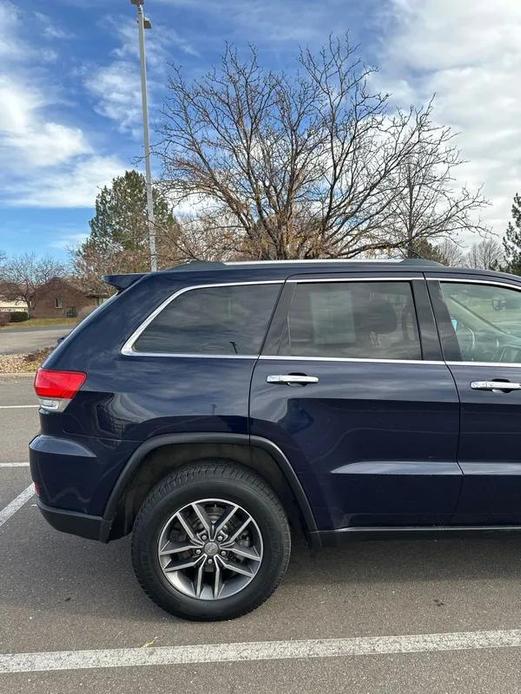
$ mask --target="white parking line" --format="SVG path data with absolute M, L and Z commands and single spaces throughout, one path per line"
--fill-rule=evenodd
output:
M 12 468 L 25 467 L 29 467 L 29 462 L 0 462 L 0 468 Z
M 0 409 L 16 409 L 35 408 L 39 408 L 39 405 L 35 405 L 31 404 L 32 405 L 0 405 Z
M 24 505 L 34 494 L 34 486 L 31 484 L 4 508 L 0 512 L 0 527 Z
M 46 652 L 0 654 L 0 673 L 13 673 L 80 669 L 192 664 L 199 663 L 230 662 L 358 656 L 364 655 L 397 654 L 501 648 L 521 648 L 521 630 L 505 630 L 394 636 L 255 642 L 195 645 L 189 646 Z

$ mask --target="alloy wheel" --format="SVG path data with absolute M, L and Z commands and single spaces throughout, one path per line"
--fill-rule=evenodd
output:
M 164 576 L 175 589 L 191 597 L 203 600 L 216 600 L 229 597 L 244 589 L 255 577 L 261 565 L 263 556 L 263 542 L 260 530 L 253 517 L 242 507 L 235 503 L 222 499 L 211 498 L 198 500 L 187 504 L 170 517 L 161 530 L 158 545 L 159 562 Z

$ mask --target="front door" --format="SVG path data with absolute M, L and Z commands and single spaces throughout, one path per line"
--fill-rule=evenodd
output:
M 447 362 L 457 385 L 461 402 L 461 433 L 458 459 L 463 472 L 463 486 L 455 522 L 463 524 L 486 524 L 490 525 L 521 524 L 521 284 L 473 275 L 455 275 L 443 278 L 433 273 L 429 284 Z
M 376 278 L 359 273 L 346 276 L 295 277 L 287 281 L 262 354 L 254 370 L 250 397 L 251 433 L 274 441 L 290 460 L 311 502 L 321 530 L 354 527 L 450 524 L 460 489 L 461 471 L 456 461 L 458 433 L 458 398 L 453 379 L 442 359 L 424 278 L 410 273 L 380 273 Z

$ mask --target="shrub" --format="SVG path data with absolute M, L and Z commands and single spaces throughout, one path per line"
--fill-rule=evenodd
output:
M 28 320 L 29 316 L 28 312 L 24 311 L 16 311 L 14 312 L 10 312 L 9 316 L 11 322 L 23 322 Z
M 6 325 L 9 321 L 10 318 L 9 313 L 1 311 L 0 312 L 0 327 Z

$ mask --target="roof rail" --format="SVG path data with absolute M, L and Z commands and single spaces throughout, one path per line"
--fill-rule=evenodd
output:
M 443 263 L 436 261 L 419 257 L 415 258 L 406 258 L 401 261 L 401 264 L 405 264 L 418 265 L 418 264 L 431 266 L 431 265 L 444 267 Z
M 416 266 L 420 265 L 444 267 L 440 262 L 418 258 L 407 258 L 405 259 L 353 259 L 349 260 L 341 259 L 285 260 L 241 261 L 209 261 L 191 260 L 160 271 L 161 272 L 183 272 L 197 270 L 210 270 L 231 268 L 235 266 L 250 265 L 307 264 L 329 264 L 353 264 L 357 263 L 376 264 L 395 264 Z M 104 281 L 120 291 L 124 290 L 148 273 L 126 273 L 107 275 L 103 277 Z
M 318 259 L 297 259 L 275 260 L 270 259 L 266 260 L 240 261 L 225 261 L 221 264 L 225 266 L 246 265 L 281 264 L 339 264 L 386 263 L 393 263 L 397 264 L 403 261 L 400 259 L 365 259 L 355 258 L 351 259 L 337 258 Z
M 189 260 L 161 271 L 168 272 L 174 271 L 177 272 L 197 270 L 211 269 L 215 269 L 218 267 L 225 267 L 225 263 L 221 261 L 204 261 L 195 259 L 193 260 Z

